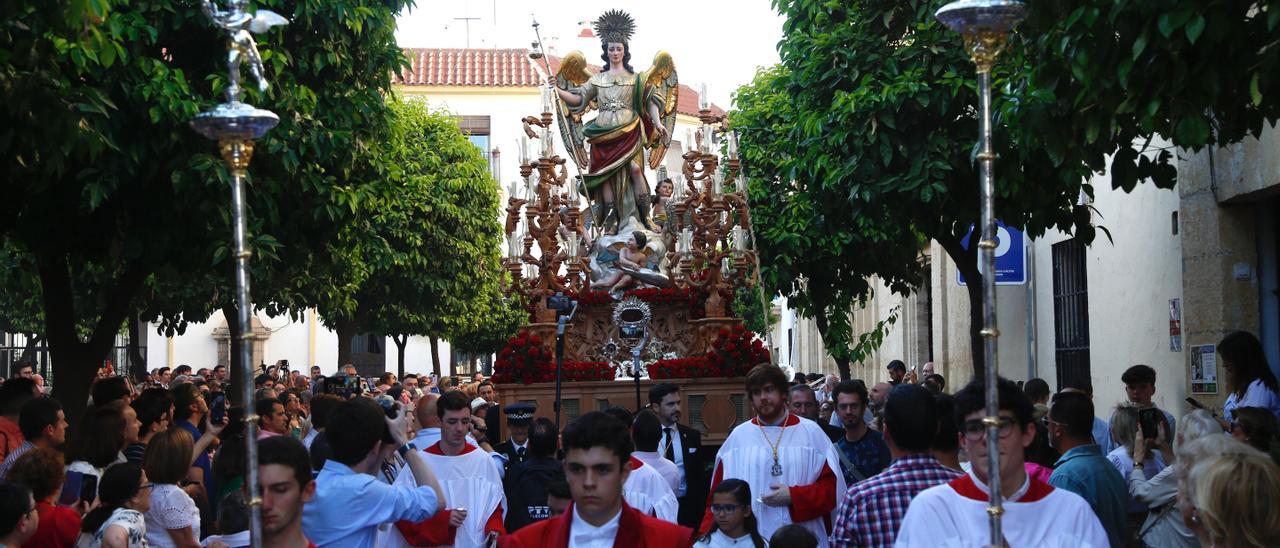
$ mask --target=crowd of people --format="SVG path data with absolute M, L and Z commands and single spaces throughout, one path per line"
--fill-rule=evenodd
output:
M 478 374 L 465 379 L 389 374 L 364 379 L 349 365 L 333 377 L 271 365 L 253 379 L 255 400 L 248 406 L 230 406 L 227 367 L 158 369 L 134 381 L 106 369 L 96 378 L 85 413 L 70 419 L 23 363 L 0 386 L 0 545 L 37 547 L 248 546 L 251 508 L 260 504 L 264 546 L 659 547 L 990 546 L 988 487 L 997 477 L 1003 501 L 1003 542 L 1009 546 L 1269 546 L 1280 540 L 1280 395 L 1256 337 L 1234 332 L 1217 347 L 1229 395 L 1220 413 L 1192 399 L 1193 411 L 1179 418 L 1153 405 L 1157 371 L 1145 365 L 1132 365 L 1122 377 L 1128 401 L 1111 409 L 1095 409 L 1090 386 L 1064 386 L 1052 394 L 1047 381 L 997 382 L 999 469 L 989 467 L 984 385 L 976 380 L 951 393 L 931 362 L 914 369 L 895 359 L 882 383 L 800 375 L 791 380 L 778 366 L 759 364 L 744 379 L 748 418 L 735 426 L 718 450 L 703 444 L 701 430 L 685 423 L 683 390 L 670 382 L 651 385 L 647 405 L 635 412 L 617 407 L 585 413 L 560 428 L 528 402 L 499 403 L 498 387 Z M 258 501 L 246 487 L 248 419 L 257 426 Z

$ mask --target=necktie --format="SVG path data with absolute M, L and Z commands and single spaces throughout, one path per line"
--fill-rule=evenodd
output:
M 524 458 L 526 453 L 526 448 L 524 447 L 519 447 L 516 452 L 517 458 L 518 460 L 523 461 Z
M 664 453 L 664 458 L 673 462 L 675 462 L 674 451 L 673 446 L 672 431 L 671 427 L 664 427 L 664 432 L 666 436 L 666 447 Z

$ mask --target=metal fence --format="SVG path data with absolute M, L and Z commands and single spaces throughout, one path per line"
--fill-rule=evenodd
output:
M 53 387 L 56 376 L 51 363 L 49 350 L 42 337 L 38 338 L 32 346 L 27 335 L 23 334 L 0 333 L 0 369 L 6 378 L 11 376 L 13 366 L 23 359 L 24 354 L 31 350 L 28 360 L 32 362 L 36 372 L 45 379 L 46 386 Z M 108 357 L 118 374 L 127 375 L 141 364 L 135 364 L 129 355 L 129 340 L 127 334 L 122 334 L 117 337 Z M 142 356 L 146 356 L 146 346 L 140 346 L 139 351 Z

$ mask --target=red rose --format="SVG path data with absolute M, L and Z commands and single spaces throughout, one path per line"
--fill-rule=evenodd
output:
M 529 337 L 529 343 L 533 345 L 539 345 L 541 344 L 541 340 L 538 336 L 534 335 Z

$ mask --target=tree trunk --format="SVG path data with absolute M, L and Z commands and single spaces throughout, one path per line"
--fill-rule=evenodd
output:
M 64 415 L 77 421 L 87 406 L 91 384 L 104 360 L 108 357 L 119 329 L 132 312 L 131 304 L 145 277 L 145 271 L 135 263 L 128 263 L 118 278 L 110 286 L 100 288 L 105 298 L 97 320 L 87 341 L 81 341 L 78 335 L 72 281 L 65 256 L 54 254 L 36 254 L 36 261 L 42 289 L 45 318 L 45 335 L 50 354 L 51 365 L 57 367 L 54 386 L 54 395 L 64 407 Z
M 816 326 L 823 341 L 824 347 L 831 348 L 832 345 L 828 338 L 827 334 L 829 325 L 826 313 L 826 308 L 825 303 L 816 300 L 813 304 L 814 308 L 817 312 L 814 317 Z M 841 380 L 851 380 L 850 359 L 841 353 L 832 353 L 828 351 L 836 363 Z
M 402 334 L 400 335 L 392 335 L 391 337 L 397 348 L 397 377 L 403 381 L 405 374 L 405 351 L 409 335 L 407 334 Z
M 228 395 L 231 402 L 236 405 L 247 405 L 242 400 L 243 388 L 246 382 L 252 382 L 252 375 L 245 375 L 241 357 L 241 347 L 242 343 L 240 327 L 238 317 L 238 306 L 234 303 L 228 303 L 222 307 L 229 334 L 229 368 L 231 387 Z M 248 364 L 251 369 L 253 364 Z
M 339 368 L 352 363 L 352 340 L 356 335 L 357 327 L 355 321 L 339 321 L 334 323 L 334 329 L 336 333 L 338 342 L 338 364 Z
M 438 378 L 442 377 L 441 368 L 441 364 L 439 356 L 439 341 L 437 336 L 431 335 L 429 338 L 432 361 L 433 371 Z
M 978 271 L 976 245 L 972 245 L 966 250 L 959 239 L 949 235 L 935 238 L 955 263 L 958 269 L 966 277 L 966 290 L 968 294 L 970 307 L 970 324 L 969 328 L 974 378 L 984 378 L 984 343 L 981 332 L 984 321 L 982 303 L 983 283 L 982 274 Z M 972 238 L 977 236 L 976 230 Z
M 26 341 L 22 355 L 16 362 L 29 362 L 35 365 L 36 361 L 35 351 L 43 337 L 36 333 L 23 333 Z
M 128 320 L 128 347 L 129 371 L 135 379 L 138 377 L 137 371 L 146 371 L 147 368 L 145 358 L 141 352 L 139 339 L 141 334 L 140 321 L 138 317 L 134 316 Z

